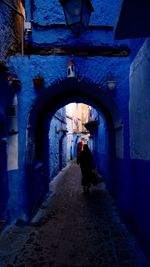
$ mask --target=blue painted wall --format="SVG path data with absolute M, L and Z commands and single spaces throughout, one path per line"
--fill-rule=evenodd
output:
M 54 92 L 50 89 L 53 83 L 59 80 L 58 84 L 66 78 L 67 68 L 67 63 L 70 57 L 64 56 L 31 56 L 29 57 L 11 57 L 9 63 L 10 69 L 18 76 L 21 81 L 21 89 L 18 93 L 18 117 L 19 139 L 19 174 L 15 186 L 17 189 L 19 186 L 18 197 L 16 194 L 16 200 L 21 193 L 22 199 L 20 200 L 21 210 L 18 206 L 18 215 L 22 214 L 22 209 L 24 213 L 31 208 L 36 200 L 36 197 L 42 195 L 39 188 L 44 188 L 42 192 L 46 192 L 46 185 L 43 187 L 41 183 L 45 180 L 41 177 L 39 182 L 40 186 L 37 187 L 37 182 L 33 182 L 31 187 L 30 183 L 26 179 L 25 169 L 26 155 L 26 129 L 34 126 L 35 125 L 28 125 L 28 118 L 36 99 L 41 95 L 48 90 L 49 98 Z M 122 119 L 125 131 L 128 131 L 128 89 L 129 83 L 128 85 L 129 58 L 118 58 L 96 57 L 92 58 L 84 57 L 74 57 L 75 64 L 78 69 L 78 75 L 84 79 L 88 79 L 98 86 L 100 91 L 104 92 L 108 95 L 108 99 L 106 98 L 103 104 L 107 106 L 112 116 L 116 127 L 120 125 Z M 114 93 L 108 91 L 106 84 L 107 71 L 113 69 L 118 84 Z M 120 139 L 117 138 L 118 142 L 117 155 L 123 163 L 125 153 L 119 146 L 119 144 L 128 146 L 128 135 L 126 132 L 127 139 L 122 141 L 123 137 L 123 133 Z M 44 87 L 39 91 L 36 90 L 33 83 L 33 78 L 40 73 L 44 79 Z M 120 108 L 120 117 L 117 117 L 117 111 L 111 104 L 109 98 Z M 56 103 L 56 110 L 60 108 L 61 100 L 58 96 Z M 32 201 L 33 196 L 29 189 L 30 187 L 36 191 L 34 198 Z M 124 172 L 122 168 L 118 176 Z M 76 155 L 74 146 L 73 152 L 76 157 Z M 38 175 L 36 174 L 31 176 L 29 180 L 30 182 L 31 177 Z M 92 88 L 92 94 L 96 94 Z M 83 102 L 88 100 L 83 98 Z M 127 147 L 124 151 L 129 151 Z M 61 91 L 66 89 L 62 87 Z M 92 101 L 89 97 L 89 105 L 91 100 Z M 30 198 L 28 198 L 28 194 L 30 194 Z
M 37 1 L 33 1 L 34 5 L 34 10 L 33 8 L 33 4 L 31 10 L 32 8 L 33 13 L 32 18 L 36 21 L 34 22 L 39 22 L 43 25 L 51 24 L 56 23 L 65 23 L 65 20 L 62 7 L 59 2 L 60 1 L 56 1 L 52 0 L 50 4 L 48 0 L 43 1 L 39 0 L 35 0 Z M 91 20 L 91 24 L 94 25 L 109 25 L 114 24 L 119 8 L 119 3 L 120 1 L 117 2 L 112 0 L 108 2 L 109 1 L 105 0 L 102 2 L 100 2 L 96 0 L 92 0 L 92 4 L 94 8 L 94 12 L 92 13 Z M 27 1 L 26 5 L 27 5 L 29 1 Z M 26 10 L 29 11 L 29 10 L 30 9 Z M 101 14 L 101 16 L 98 15 Z
M 91 108 L 89 120 L 89 125 L 91 120 L 91 126 L 89 126 L 89 129 L 93 142 L 91 147 L 93 152 L 95 164 L 95 168 L 104 176 L 108 183 L 109 178 L 110 178 L 109 159 L 112 155 L 109 155 L 109 151 L 108 128 L 107 123 L 105 118 L 104 115 L 99 112 L 92 107 Z M 93 125 L 92 127 L 92 123 L 95 123 L 94 127 Z
M 27 175 L 30 179 L 26 179 L 26 174 L 25 166 L 26 158 L 26 132 L 30 131 L 30 127 L 34 127 L 34 125 L 28 125 L 28 117 L 36 99 L 41 94 L 55 82 L 66 79 L 67 67 L 67 63 L 70 57 L 66 56 L 32 56 L 28 57 L 14 57 L 10 58 L 9 63 L 10 70 L 16 74 L 21 81 L 21 90 L 18 94 L 18 117 L 19 139 L 19 171 L 15 181 L 14 187 L 10 194 L 17 191 L 16 200 L 20 199 L 16 213 L 20 216 L 28 210 L 32 209 L 37 197 L 41 196 L 46 190 L 47 183 L 46 176 L 48 169 L 44 174 L 44 179 L 39 175 L 39 181 L 36 180 L 37 172 L 37 168 L 35 168 L 35 172 L 32 179 L 32 175 Z M 80 78 L 89 79 L 98 86 L 101 92 L 105 91 L 120 110 L 120 116 L 117 120 L 116 109 L 109 102 L 109 100 L 105 99 L 103 105 L 108 107 L 109 111 L 116 127 L 121 124 L 120 117 L 124 125 L 125 139 L 122 142 L 123 136 L 122 132 L 120 139 L 118 137 L 117 156 L 124 163 L 124 157 L 127 157 L 128 147 L 128 109 L 127 105 L 128 99 L 128 75 L 130 62 L 128 58 L 118 58 L 96 57 L 92 58 L 88 57 L 72 57 L 75 62 L 76 70 Z M 83 47 L 99 45 L 108 46 L 113 45 L 117 47 L 128 45 L 128 41 L 114 41 L 113 36 L 113 31 L 105 30 L 100 30 L 88 31 L 82 35 L 77 39 L 72 34 L 69 29 L 45 29 L 44 26 L 53 23 L 64 23 L 64 17 L 62 9 L 59 2 L 53 1 L 48 6 L 46 2 L 40 1 L 36 1 L 34 11 L 30 9 L 31 5 L 30 1 L 26 1 L 26 10 L 27 20 L 30 21 L 30 12 L 34 22 L 30 39 L 35 45 L 48 46 L 72 46 Z M 118 3 L 103 1 L 103 3 L 96 0 L 92 2 L 96 10 L 92 15 L 90 24 L 95 25 L 114 25 L 118 9 Z M 109 92 L 106 84 L 108 72 L 112 70 L 117 83 L 116 93 Z M 40 92 L 36 91 L 33 84 L 33 78 L 39 73 L 43 76 L 45 83 Z M 46 149 L 48 142 L 47 138 L 42 146 Z M 73 151 L 74 157 L 76 154 L 76 146 L 74 146 Z M 123 146 L 126 141 L 124 150 L 119 148 L 119 145 Z M 46 125 L 43 130 L 48 132 L 48 125 Z M 34 24 L 39 23 L 40 29 Z M 41 176 L 44 170 L 41 168 Z M 36 193 L 33 194 L 32 188 Z M 34 146 L 32 151 L 34 155 Z M 121 171 L 118 176 L 120 178 Z M 14 200 L 14 205 L 17 203 Z M 12 204 L 10 209 L 13 209 Z M 100 11 L 101 16 L 98 15 Z M 46 154 L 49 152 L 46 150 Z
M 49 159 L 50 179 L 51 179 L 58 174 L 61 170 L 61 169 L 65 167 L 67 163 L 67 138 L 65 133 L 66 127 L 65 108 L 62 108 L 55 114 L 51 121 L 50 125 L 49 140 L 50 138 L 49 149 Z
M 130 107 L 129 105 L 130 113 L 130 145 L 131 149 L 130 153 L 131 157 L 131 168 L 132 174 L 131 178 L 132 192 L 132 197 L 130 205 L 131 219 L 134 228 L 147 251 L 149 254 L 150 241 L 149 232 L 150 218 L 149 207 L 150 197 L 149 190 L 150 186 L 149 182 L 150 178 L 150 137 L 149 133 L 150 129 L 150 97 L 149 93 L 150 83 L 150 78 L 149 74 L 150 68 L 150 39 L 147 38 L 136 57 L 131 65 L 130 72 Z
M 108 178 L 109 176 L 108 158 L 108 135 L 107 131 L 108 131 L 106 123 L 106 120 L 104 119 L 100 116 L 99 121 L 100 123 L 96 132 L 95 141 L 96 156 L 95 160 L 97 165 L 97 167 L 102 174 L 103 175 Z
M 138 52 L 143 44 L 145 40 L 145 38 L 140 38 L 136 39 L 131 39 L 130 41 L 131 55 L 130 54 L 131 62 L 132 62 L 136 56 Z
M 80 48 L 100 46 L 104 46 L 108 47 L 112 46 L 117 47 L 128 46 L 131 50 L 131 57 L 81 57 L 71 56 L 75 64 L 78 81 L 88 81 L 91 87 L 87 85 L 82 91 L 82 98 L 84 102 L 92 105 L 102 113 L 99 127 L 97 132 L 95 141 L 98 146 L 96 153 L 97 164 L 99 169 L 107 176 L 107 185 L 112 194 L 116 195 L 116 200 L 124 217 L 131 221 L 147 250 L 150 244 L 150 240 L 147 234 L 150 221 L 148 202 L 149 204 L 149 182 L 150 156 L 148 127 L 150 110 L 148 89 L 150 84 L 149 73 L 149 53 L 150 49 L 149 40 L 145 41 L 143 46 L 143 40 L 135 40 L 131 42 L 130 40 L 114 41 L 114 31 L 99 29 L 85 32 L 79 39 L 74 36 L 69 29 L 58 27 L 57 29 L 44 27 L 54 23 L 65 23 L 62 9 L 58 1 L 34 1 L 35 7 L 34 12 L 30 9 L 31 5 L 29 0 L 26 3 L 26 8 L 27 22 L 32 18 L 34 22 L 32 25 L 32 34 L 29 39 L 35 46 L 48 47 L 73 47 Z M 49 124 L 51 117 L 54 113 L 49 107 L 49 121 L 46 112 L 43 117 L 46 124 L 42 126 L 47 135 L 43 143 L 43 150 L 42 159 L 47 166 L 36 168 L 40 162 L 31 160 L 31 164 L 26 171 L 26 165 L 28 133 L 35 134 L 36 128 L 32 133 L 32 128 L 36 127 L 36 120 L 38 117 L 38 112 L 45 103 L 42 97 L 47 91 L 46 97 L 51 98 L 55 93 L 53 90 L 53 84 L 57 85 L 55 88 L 58 93 L 58 97 L 55 101 L 55 111 L 67 103 L 62 103 L 60 98 L 61 92 L 66 92 L 66 87 L 67 63 L 70 59 L 70 56 L 58 56 L 52 55 L 48 56 L 33 55 L 24 57 L 12 56 L 9 60 L 9 67 L 12 72 L 17 75 L 21 82 L 21 89 L 18 93 L 18 118 L 19 140 L 19 166 L 18 175 L 9 172 L 9 182 L 5 178 L 6 183 L 10 184 L 9 212 L 12 219 L 23 218 L 33 210 L 38 199 L 42 197 L 48 190 L 49 179 L 58 173 L 58 158 L 52 156 L 59 149 L 58 141 L 61 137 L 59 133 L 57 138 L 54 134 L 57 122 L 52 120 L 49 133 Z M 103 1 L 93 0 L 92 3 L 95 9 L 90 21 L 91 25 L 114 25 L 119 8 L 119 1 Z M 33 79 L 37 74 L 41 74 L 44 79 L 44 84 L 40 91 L 35 90 Z M 114 91 L 109 91 L 107 85 L 108 75 L 111 71 L 116 82 L 116 87 Z M 35 106 L 39 108 L 35 114 L 34 120 L 30 126 L 28 118 Z M 8 196 L 8 187 L 2 179 L 5 192 L 4 198 Z M 129 80 L 130 82 L 130 125 L 129 122 Z M 34 157 L 35 150 L 34 144 L 30 145 L 31 153 Z M 64 154 L 62 164 L 64 167 L 68 156 Z M 73 156 L 76 156 L 76 145 L 72 146 Z M 77 100 L 74 94 L 68 103 Z M 57 163 L 54 170 L 51 167 L 55 159 Z M 63 151 L 66 151 L 66 142 L 64 138 Z M 50 138 L 50 149 L 48 148 L 48 131 Z M 77 136 L 74 135 L 72 139 L 77 140 Z M 113 155 L 110 162 L 109 154 Z M 50 165 L 50 176 L 48 176 L 49 167 Z M 3 51 L 8 50 L 4 46 Z M 55 140 L 57 145 L 53 146 Z M 32 136 L 32 141 L 36 137 Z
M 28 41 L 37 47 L 65 47 L 72 48 L 70 47 L 82 48 L 86 47 L 98 46 L 97 47 L 101 45 L 105 47 L 111 45 L 115 46 L 120 47 L 128 46 L 130 40 L 118 41 L 114 41 L 114 33 L 113 29 L 93 29 L 83 33 L 80 38 L 76 38 L 71 31 L 67 28 L 61 27 L 61 24 L 65 24 L 65 18 L 63 13 L 63 9 L 59 2 L 52 0 L 49 4 L 49 0 L 43 1 L 39 0 L 33 2 L 29 0 L 25 2 L 26 7 L 26 11 L 27 21 L 32 21 L 32 34 L 27 37 Z M 117 18 L 117 14 L 119 10 L 119 1 L 112 1 L 105 0 L 103 1 L 93 0 L 92 4 L 95 9 L 91 16 L 90 25 L 97 26 L 114 26 Z M 58 24 L 58 28 L 53 27 L 55 23 Z
M 6 74 L 6 73 L 2 71 L 0 66 L 0 130 L 0 156 L 1 160 L 0 173 L 0 217 L 8 221 L 10 216 L 10 213 L 14 213 L 15 202 L 19 204 L 19 198 L 17 199 L 14 198 L 17 188 L 14 181 L 15 181 L 17 176 L 17 172 L 13 172 L 7 173 L 7 151 L 8 143 L 7 143 L 9 123 L 8 116 L 8 109 L 11 105 L 12 100 L 14 95 L 16 91 L 16 88 L 8 83 L 8 76 L 13 74 L 11 72 Z M 12 9 L 7 5 L 1 1 L 0 4 L 0 60 L 7 65 L 10 54 L 21 51 L 21 34 L 20 36 L 21 28 L 21 21 L 20 16 L 16 15 Z M 13 0 L 8 2 L 11 6 L 16 6 L 17 3 L 20 7 L 20 1 Z M 8 206 L 12 199 L 14 200 L 14 207 L 8 211 Z M 11 196 L 9 195 L 11 191 Z

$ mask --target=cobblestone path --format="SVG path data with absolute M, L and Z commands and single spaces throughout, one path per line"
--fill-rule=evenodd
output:
M 53 192 L 52 196 L 44 202 L 39 211 L 30 224 L 26 225 L 13 225 L 7 228 L 2 234 L 0 240 L 0 267 L 90 267 L 146 267 L 150 266 L 147 260 L 134 237 L 129 232 L 118 216 L 117 210 L 112 199 L 104 189 L 103 185 L 97 187 L 93 187 L 89 195 L 84 194 L 80 185 L 80 178 L 81 176 L 79 167 L 72 161 L 51 184 L 50 188 Z

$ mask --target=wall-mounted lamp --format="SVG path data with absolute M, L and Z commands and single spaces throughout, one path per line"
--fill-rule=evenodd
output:
M 111 92 L 112 91 L 115 89 L 116 85 L 116 81 L 114 80 L 108 80 L 107 83 L 108 88 Z
M 70 78 L 75 77 L 75 65 L 73 61 L 71 59 L 68 63 L 67 72 L 67 77 Z
M 77 36 L 80 36 L 81 33 L 87 29 L 89 22 L 91 14 L 94 10 L 90 0 L 60 0 L 60 2 L 63 7 L 64 12 L 67 24 L 71 29 L 73 33 Z
M 107 85 L 109 90 L 112 91 L 116 88 L 116 81 L 112 76 L 110 73 L 107 80 Z

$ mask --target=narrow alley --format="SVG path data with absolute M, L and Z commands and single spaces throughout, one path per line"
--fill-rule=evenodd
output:
M 29 224 L 24 224 L 20 221 L 14 225 L 8 226 L 2 234 L 0 242 L 0 267 L 78 267 L 146 267 L 150 266 L 146 258 L 134 236 L 130 233 L 125 225 L 121 220 L 114 202 L 112 198 L 105 188 L 104 182 L 95 187 L 92 187 L 89 195 L 83 193 L 80 183 L 81 175 L 80 169 L 75 161 L 71 161 L 66 168 L 62 170 L 60 174 L 50 183 L 50 188 L 51 194 L 44 202 Z

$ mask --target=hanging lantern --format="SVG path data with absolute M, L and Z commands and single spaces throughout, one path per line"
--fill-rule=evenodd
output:
M 80 36 L 81 32 L 85 31 L 87 29 L 89 22 L 91 14 L 94 10 L 90 0 L 60 0 L 60 2 L 63 7 L 66 20 L 67 24 L 71 29 L 76 36 Z
M 75 66 L 74 62 L 70 60 L 68 63 L 67 73 L 67 77 L 70 78 L 75 77 Z

